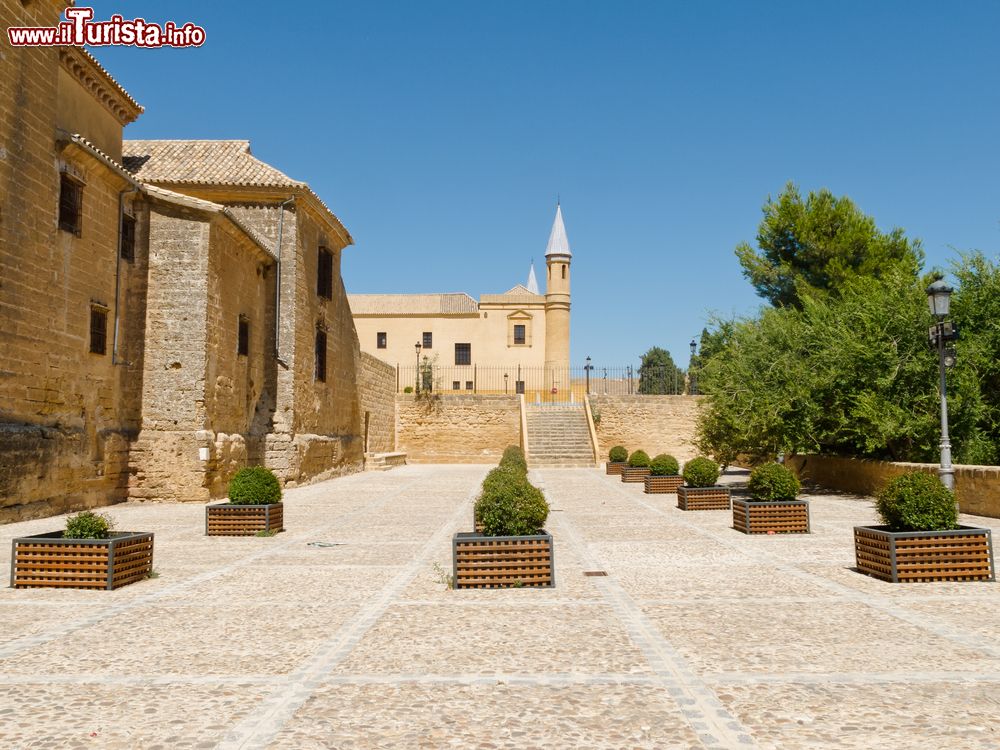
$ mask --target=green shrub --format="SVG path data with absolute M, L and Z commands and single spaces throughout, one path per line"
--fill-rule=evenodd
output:
M 230 482 L 228 496 L 231 503 L 238 504 L 254 505 L 274 504 L 281 501 L 282 493 L 280 483 L 272 471 L 260 466 L 242 468 L 235 474 Z
M 627 449 L 623 446 L 618 445 L 611 448 L 609 452 L 609 462 L 625 462 L 629 456 Z
M 686 463 L 684 467 L 683 476 L 686 484 L 690 487 L 707 487 L 714 486 L 719 476 L 719 466 L 713 461 L 707 458 L 699 456 Z
M 526 474 L 528 469 L 524 452 L 519 446 L 510 445 L 504 452 L 499 464 L 500 467 L 508 467 Z
M 876 509 L 884 524 L 894 531 L 933 531 L 955 529 L 957 524 L 957 510 L 953 493 L 946 488 L 937 476 L 922 472 L 911 472 L 897 477 L 886 484 L 876 497 Z
M 752 499 L 759 501 L 787 501 L 794 500 L 800 489 L 800 483 L 793 473 L 784 466 L 777 463 L 767 463 L 756 467 L 751 473 L 748 484 L 748 488 Z
M 409 394 L 413 393 L 414 390 L 412 386 L 405 386 L 403 390 L 404 395 L 405 394 Z
M 668 454 L 659 454 L 651 460 L 649 465 L 653 476 L 664 476 L 677 475 L 679 472 L 679 464 L 676 458 Z
M 542 492 L 529 483 L 524 475 L 510 469 L 498 468 L 490 472 L 483 484 L 483 489 L 476 503 L 474 512 L 476 520 L 483 525 L 483 534 L 487 536 L 515 536 L 535 534 L 543 528 L 549 512 L 549 508 Z
M 108 539 L 114 529 L 114 521 L 105 514 L 96 514 L 90 511 L 83 511 L 68 518 L 66 522 L 66 528 L 64 532 L 64 538 L 71 539 Z
M 628 458 L 628 466 L 631 468 L 648 468 L 650 464 L 650 459 L 647 453 L 641 450 L 635 450 Z

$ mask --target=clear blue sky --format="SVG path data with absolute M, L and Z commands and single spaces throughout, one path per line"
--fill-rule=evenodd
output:
M 576 366 L 588 355 L 607 365 L 633 361 L 652 344 L 666 347 L 686 366 L 688 340 L 702 329 L 709 311 L 746 314 L 760 305 L 733 256 L 737 242 L 754 238 L 763 201 L 792 179 L 805 191 L 824 187 L 851 197 L 884 228 L 899 226 L 923 241 L 930 265 L 945 266 L 956 250 L 1000 251 L 1000 2 L 623 2 L 240 2 L 93 2 L 98 20 L 116 12 L 156 20 L 193 21 L 207 28 L 207 45 L 195 50 L 98 49 L 94 52 L 147 110 L 125 133 L 134 138 L 249 138 L 256 155 L 313 186 L 353 233 L 357 244 L 346 251 L 342 273 L 349 292 L 500 292 L 525 279 L 532 256 L 540 268 L 558 193 L 574 253 L 572 357 Z

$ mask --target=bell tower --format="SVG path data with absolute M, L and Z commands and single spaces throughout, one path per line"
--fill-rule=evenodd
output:
M 546 262 L 547 270 L 545 314 L 545 363 L 547 386 L 557 388 L 568 395 L 570 386 L 570 269 L 572 256 L 561 212 L 561 207 L 557 202 L 557 208 L 546 251 Z

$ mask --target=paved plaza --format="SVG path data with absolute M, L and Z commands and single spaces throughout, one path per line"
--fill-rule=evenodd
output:
M 108 508 L 121 530 L 156 532 L 155 577 L 114 591 L 0 590 L 0 745 L 4 748 L 536 748 L 1000 748 L 1000 587 L 995 583 L 888 584 L 855 573 L 851 526 L 875 521 L 870 499 L 812 493 L 812 535 L 748 537 L 733 530 L 728 511 L 682 512 L 671 495 L 652 495 L 593 469 L 543 469 L 530 473 L 553 505 L 549 523 L 556 545 L 556 589 L 451 592 L 442 579 L 451 567 L 451 535 L 470 528 L 473 497 L 488 467 L 410 466 L 391 471 L 356 475 L 286 491 L 285 532 L 273 538 L 207 538 L 202 505 L 132 504 Z M 61 528 L 63 517 L 0 527 L 7 556 L 12 537 Z M 1000 527 L 997 519 L 963 517 L 963 522 Z M 746 474 L 732 471 L 724 481 L 744 483 Z

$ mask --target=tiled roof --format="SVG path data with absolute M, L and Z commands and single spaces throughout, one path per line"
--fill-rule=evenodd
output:
M 306 187 L 305 183 L 294 180 L 275 168 L 259 160 L 251 154 L 249 140 L 124 140 L 123 145 L 123 160 L 125 167 L 143 181 L 163 183 L 182 183 L 206 185 L 231 185 L 273 187 Z
M 122 125 L 129 124 L 145 110 L 84 47 L 67 46 L 59 49 L 60 64 L 72 75 L 114 114 Z
M 465 293 L 445 293 L 441 294 L 348 294 L 349 304 L 354 315 L 427 315 L 474 314 L 478 313 L 478 305 L 472 297 Z

